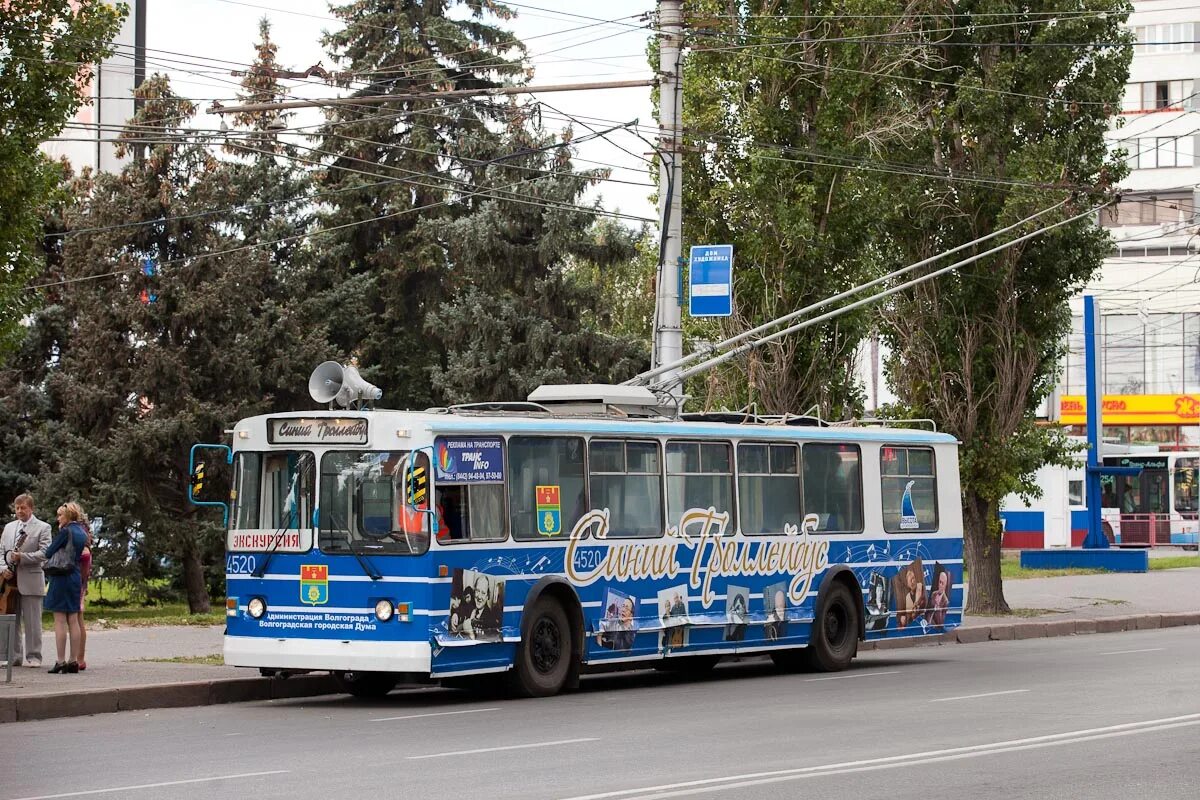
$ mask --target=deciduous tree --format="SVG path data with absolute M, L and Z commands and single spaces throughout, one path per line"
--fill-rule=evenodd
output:
M 44 267 L 38 234 L 61 173 L 37 147 L 58 133 L 83 102 L 82 88 L 90 81 L 95 63 L 111 53 L 110 44 L 128 7 L 124 4 L 114 5 L 98 0 L 6 0 L 0 13 L 0 360 L 7 356 L 23 337 L 22 318 L 35 306 L 37 295 L 24 290 L 28 280 Z
M 1061 201 L 1069 202 L 1037 224 L 1061 220 L 1112 198 L 1112 182 L 1124 176 L 1123 162 L 1109 154 L 1104 136 L 1121 100 L 1131 54 L 1128 32 L 1122 27 L 1130 6 L 1122 0 L 1070 3 L 973 1 L 956 4 L 953 11 L 928 20 L 924 39 L 937 42 L 937 69 L 909 71 L 909 98 L 924 109 L 925 136 L 892 151 L 894 160 L 927 164 L 943 175 L 938 179 L 907 178 L 892 185 L 891 239 L 900 263 L 913 262 L 1006 226 Z M 1083 219 L 894 297 L 882 315 L 883 331 L 893 351 L 888 372 L 893 387 L 915 416 L 931 418 L 960 440 L 966 563 L 970 573 L 969 613 L 1007 612 L 1000 576 L 999 501 L 1010 492 L 1030 489 L 1027 475 L 1044 462 L 1062 456 L 1062 436 L 1035 423 L 1034 411 L 1051 390 L 1070 321 L 1067 302 L 1097 270 L 1112 245 L 1093 219 Z

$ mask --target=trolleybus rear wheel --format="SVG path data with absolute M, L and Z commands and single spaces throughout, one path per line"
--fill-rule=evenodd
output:
M 356 672 L 349 671 L 333 673 L 341 690 L 357 698 L 372 699 L 384 697 L 392 691 L 398 682 L 397 677 L 389 673 L 377 672 Z
M 570 670 L 572 653 L 572 633 L 566 613 L 559 602 L 551 597 L 542 596 L 525 612 L 529 621 L 517 650 L 510 683 L 514 692 L 527 697 L 543 697 L 557 694 L 564 686 Z
M 809 662 L 814 669 L 821 671 L 839 671 L 848 667 L 856 654 L 859 632 L 859 606 L 845 584 L 839 582 L 831 586 L 821 605 L 813 625 L 810 643 L 806 651 Z

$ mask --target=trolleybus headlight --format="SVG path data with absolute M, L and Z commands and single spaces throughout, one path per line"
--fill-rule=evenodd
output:
M 250 599 L 247 605 L 247 611 L 250 616 L 255 619 L 259 619 L 265 614 L 266 608 L 266 603 L 262 598 L 257 597 Z
M 381 599 L 375 605 L 374 613 L 378 620 L 385 622 L 391 619 L 394 613 L 394 606 L 389 600 Z

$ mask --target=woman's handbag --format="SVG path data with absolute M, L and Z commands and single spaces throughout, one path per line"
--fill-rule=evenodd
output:
M 76 569 L 76 556 L 73 531 L 68 527 L 65 531 L 67 536 L 67 540 L 62 548 L 56 551 L 44 564 L 43 570 L 46 575 L 53 576 L 62 576 L 71 574 Z

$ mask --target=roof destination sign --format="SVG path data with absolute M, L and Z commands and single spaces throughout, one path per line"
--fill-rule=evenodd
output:
M 690 248 L 689 291 L 689 314 L 693 317 L 727 317 L 732 315 L 732 279 L 733 245 L 701 245 Z

